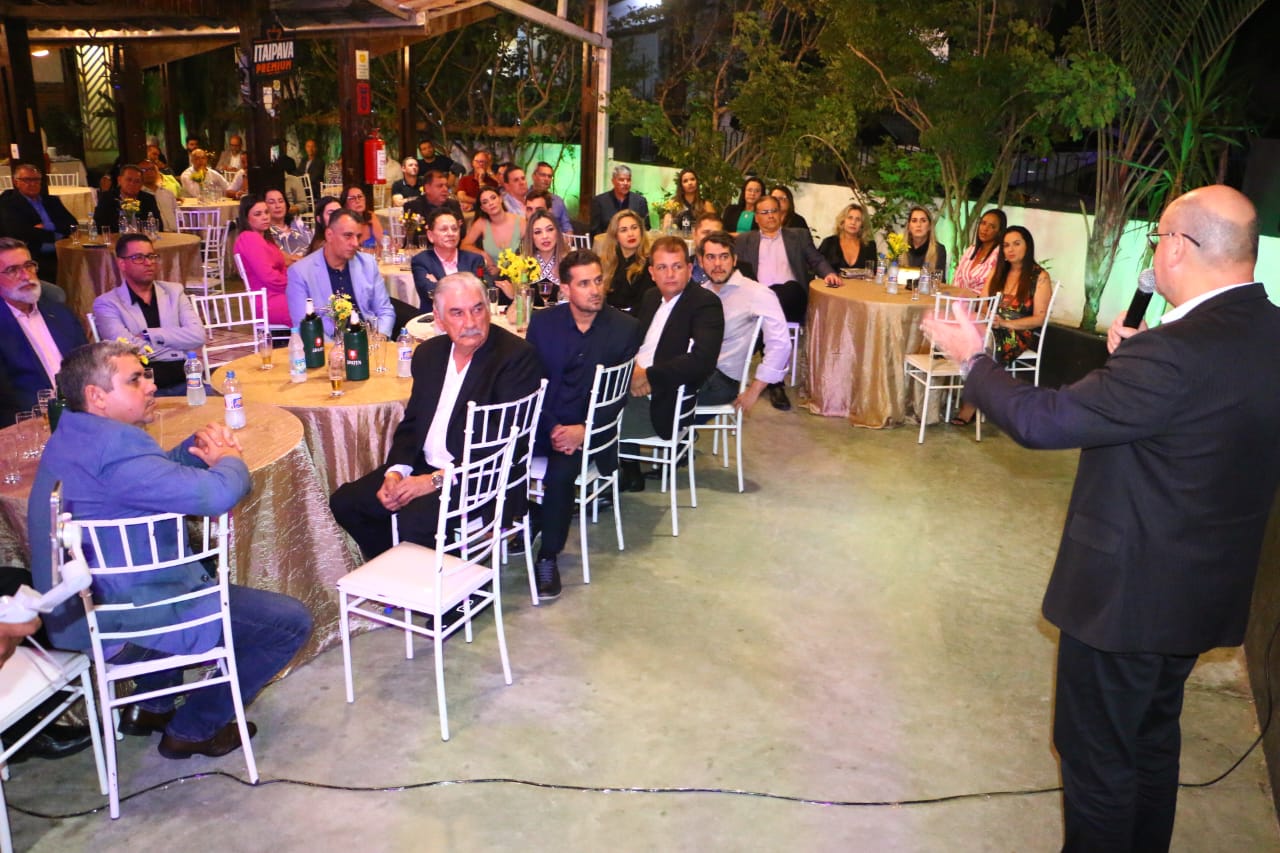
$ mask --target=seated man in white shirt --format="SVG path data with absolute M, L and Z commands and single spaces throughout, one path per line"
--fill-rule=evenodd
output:
M 190 153 L 191 166 L 182 173 L 179 179 L 186 197 L 200 199 L 208 192 L 219 198 L 225 197 L 230 189 L 230 184 L 225 177 L 216 170 L 208 167 L 208 154 L 202 149 L 196 149 Z
M 412 358 L 413 384 L 403 419 L 396 430 L 386 464 L 336 490 L 329 501 L 336 520 L 354 538 L 367 560 L 391 548 L 391 515 L 398 512 L 399 539 L 433 547 L 445 465 L 461 462 L 468 400 L 481 405 L 514 401 L 535 391 L 543 374 L 533 347 L 503 328 L 490 326 L 489 306 L 483 283 L 470 272 L 458 272 L 439 279 L 434 292 L 435 324 L 445 332 L 419 345 Z M 509 494 L 507 514 L 512 516 L 524 513 L 523 495 L 514 508 Z
M 699 259 L 708 279 L 702 286 L 719 296 L 724 311 L 725 331 L 716 369 L 697 394 L 700 405 L 721 405 L 731 403 L 748 413 L 768 385 L 781 382 L 787 373 L 790 357 L 790 339 L 782 309 L 773 290 L 744 275 L 735 268 L 734 238 L 725 231 L 716 231 L 704 238 L 698 249 Z M 751 337 L 757 317 L 762 317 L 763 357 L 750 384 L 739 394 L 743 364 L 752 342 Z

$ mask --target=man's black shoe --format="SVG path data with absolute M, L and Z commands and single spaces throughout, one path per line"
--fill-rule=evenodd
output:
M 220 757 L 240 748 L 242 743 L 237 722 L 233 719 L 211 737 L 202 741 L 192 742 L 179 740 L 167 734 L 163 736 L 158 745 L 158 751 L 164 757 L 170 759 L 185 760 L 197 754 L 212 757 Z M 257 726 L 251 721 L 246 724 L 250 738 L 256 735 Z
M 562 586 L 556 557 L 540 557 L 535 564 L 535 571 L 536 585 L 539 599 L 555 599 L 561 594 Z
M 783 384 L 780 382 L 768 386 L 769 399 L 774 408 L 783 411 L 791 411 L 792 405 L 786 394 Z
M 175 711 L 157 712 L 147 710 L 135 704 L 127 707 L 121 712 L 118 728 L 121 734 L 132 736 L 148 736 L 153 733 L 159 733 L 163 734 L 168 724 L 173 718 Z
M 619 469 L 619 489 L 624 492 L 640 492 L 645 490 L 645 478 L 640 469 L 639 463 L 631 461 L 623 461 Z
M 32 758 L 51 760 L 62 758 L 78 753 L 90 746 L 92 739 L 90 729 L 86 726 L 53 724 L 42 730 L 9 759 L 10 763 L 17 764 Z

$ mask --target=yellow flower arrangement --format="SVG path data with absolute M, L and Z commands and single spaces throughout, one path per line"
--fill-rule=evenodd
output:
M 900 234 L 896 233 L 890 233 L 886 235 L 887 255 L 887 260 L 891 261 L 899 258 L 908 251 L 908 244 L 906 238 Z
M 333 294 L 329 300 L 329 312 L 334 322 L 335 333 L 339 333 L 346 324 L 354 308 L 351 298 L 344 294 Z
M 684 207 L 684 203 L 674 195 L 669 197 L 659 205 L 660 212 L 664 214 L 677 215 Z
M 124 199 L 120 201 L 120 208 L 121 212 L 131 215 L 137 215 L 140 211 L 140 201 L 135 198 L 133 199 Z
M 141 347 L 134 346 L 135 352 L 141 363 L 145 366 L 149 365 L 148 355 L 154 353 L 153 349 L 149 344 L 145 344 Z M 133 345 L 133 342 L 122 336 L 117 338 L 117 341 L 129 345 Z
M 505 249 L 500 253 L 497 263 L 499 273 L 514 284 L 520 285 L 527 284 L 541 276 L 541 268 L 536 258 L 522 256 L 509 249 Z

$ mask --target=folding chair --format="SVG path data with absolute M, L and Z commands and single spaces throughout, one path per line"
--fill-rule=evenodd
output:
M 206 330 L 205 361 L 211 370 L 238 358 L 256 352 L 258 333 L 268 330 L 266 315 L 266 292 L 259 289 L 233 293 L 224 293 L 189 297 Z
M 443 641 L 462 627 L 467 643 L 472 641 L 472 620 L 482 611 L 492 605 L 504 680 L 509 686 L 512 680 L 502 620 L 498 555 L 501 525 L 517 434 L 513 428 L 501 446 L 486 456 L 445 468 L 434 549 L 411 543 L 400 543 L 338 580 L 346 697 L 349 704 L 354 702 L 350 622 L 355 615 L 404 630 L 406 659 L 413 659 L 413 634 L 424 636 L 433 641 L 437 700 L 442 741 L 449 738 L 443 663 Z M 431 616 L 425 628 L 412 623 L 414 612 Z M 458 607 L 461 620 L 446 625 L 444 615 Z M 395 617 L 393 609 L 403 610 L 402 618 Z M 452 500 L 456 490 L 462 497 Z
M 93 577 L 93 587 L 81 594 L 88 620 L 103 730 L 111 735 L 106 752 L 110 816 L 120 817 L 115 741 L 123 738 L 117 727 L 120 707 L 153 698 L 227 684 L 231 694 L 249 779 L 256 784 L 259 778 L 239 686 L 229 609 L 228 514 L 197 519 L 194 540 L 187 528 L 187 517 L 179 513 L 166 513 L 134 518 L 107 520 L 76 520 L 64 513 L 65 540 L 75 559 L 85 560 Z M 106 659 L 105 647 L 188 632 L 209 623 L 220 623 L 221 643 L 203 652 L 172 655 L 133 663 L 113 664 Z M 135 602 L 128 592 L 130 577 L 137 579 L 187 563 L 213 560 L 216 566 L 216 582 L 204 588 L 150 602 Z M 213 668 L 202 680 L 117 696 L 116 683 L 154 673 L 211 664 Z M 122 625 L 151 627 L 123 629 Z
M 1039 356 L 1045 344 L 1046 333 L 1056 300 L 1061 289 L 1061 281 L 1055 281 L 1042 325 L 1040 329 L 1039 342 L 1036 349 L 1027 349 L 1018 354 L 1010 365 L 1006 366 L 1006 371 L 1016 376 L 1021 374 L 1032 373 L 1032 385 L 1039 386 L 1041 360 Z
M 736 448 L 738 491 L 744 492 L 744 476 L 742 458 L 742 440 L 745 414 L 731 402 L 726 404 L 710 405 L 696 405 L 694 431 L 711 432 L 713 437 L 712 455 L 719 451 L 721 436 L 723 435 L 723 467 L 729 467 L 729 440 L 732 435 Z M 743 393 L 750 383 L 750 366 L 762 328 L 763 316 L 757 316 L 752 333 L 750 344 L 746 351 L 739 386 L 739 394 Z M 700 424 L 696 421 L 703 417 L 711 417 L 709 421 Z
M 620 445 L 619 459 L 654 464 L 662 467 L 661 485 L 662 491 L 666 492 L 670 481 L 670 492 L 672 527 L 673 536 L 678 536 L 677 489 L 677 468 L 681 458 L 687 459 L 688 475 L 692 507 L 697 507 L 694 456 L 694 422 L 696 403 L 696 391 L 687 391 L 686 386 L 682 385 L 677 389 L 677 396 L 670 439 L 664 439 L 655 434 L 647 437 L 623 439 Z M 627 451 L 627 445 L 635 446 L 637 450 Z
M 612 367 L 596 366 L 586 421 L 580 473 L 576 479 L 583 575 L 583 583 L 590 584 L 587 512 L 590 506 L 592 523 L 598 523 L 599 497 L 607 491 L 611 491 L 618 550 L 625 549 L 620 513 L 619 474 L 617 465 L 609 475 L 601 474 L 597 461 L 601 454 L 616 453 L 623 410 L 628 395 L 634 363 L 633 359 Z M 547 457 L 533 457 L 530 469 L 529 495 L 531 500 L 541 500 L 544 495 L 543 481 L 547 464 Z M 533 602 L 536 606 L 539 601 L 535 583 L 530 585 Z
M 964 381 L 959 364 L 946 357 L 935 344 L 931 344 L 930 352 L 907 354 L 904 367 L 906 378 L 921 385 L 924 393 L 920 414 L 920 426 L 918 443 L 923 443 L 929 408 L 930 395 L 936 391 L 947 391 L 948 397 L 947 418 L 950 414 L 950 394 L 963 389 Z M 939 293 L 935 297 L 935 315 L 941 323 L 954 324 L 960 322 L 957 308 L 964 307 L 972 318 L 982 327 L 984 344 L 990 339 L 991 326 L 1001 296 L 977 297 L 954 297 Z M 976 418 L 976 440 L 981 441 L 981 417 L 980 412 Z
M 181 208 L 177 211 L 179 232 L 198 235 L 201 239 L 200 254 L 201 277 L 198 283 L 189 281 L 184 283 L 187 290 L 200 290 L 204 295 L 223 291 L 225 284 L 224 255 L 229 225 L 224 226 L 221 222 L 221 210 L 214 208 L 196 208 Z

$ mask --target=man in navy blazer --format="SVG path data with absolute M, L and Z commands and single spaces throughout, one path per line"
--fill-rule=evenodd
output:
M 339 487 L 329 499 L 335 519 L 349 532 L 368 559 L 391 548 L 391 515 L 398 512 L 399 539 L 433 547 L 445 464 L 462 462 L 467 401 L 483 405 L 513 401 L 536 391 L 542 372 L 533 347 L 513 334 L 490 325 L 489 307 L 483 283 L 470 272 L 461 272 L 441 278 L 435 289 L 435 325 L 445 332 L 419 345 L 412 358 L 412 388 L 403 419 L 396 430 L 386 464 L 359 479 Z M 513 517 L 524 513 L 524 497 L 514 503 L 509 495 L 506 513 Z
M 59 198 L 41 190 L 43 182 L 42 173 L 33 165 L 23 164 L 16 167 L 13 172 L 14 188 L 0 194 L 0 234 L 22 240 L 27 246 L 39 267 L 39 275 L 42 280 L 57 282 L 57 271 L 55 242 L 70 235 L 76 225 L 76 219 L 65 207 Z
M 0 426 L 12 424 L 18 411 L 29 410 L 35 406 L 37 391 L 52 388 L 63 357 L 76 347 L 87 342 L 83 327 L 66 306 L 42 294 L 42 287 L 36 275 L 37 267 L 24 243 L 12 237 L 1 237 L 0 242 L 0 320 L 0 404 Z
M 589 232 L 593 238 L 602 233 L 606 232 L 613 216 L 622 210 L 632 210 L 639 215 L 644 230 L 648 231 L 650 223 L 647 200 L 641 193 L 631 191 L 632 175 L 629 167 L 619 164 L 614 167 L 611 180 L 613 189 L 592 198 L 590 209 Z
M 484 267 L 483 255 L 459 249 L 462 220 L 450 208 L 441 207 L 431 211 L 426 220 L 427 232 L 431 242 L 431 247 L 415 255 L 411 262 L 411 266 L 415 287 L 419 295 L 421 311 L 428 312 L 433 310 L 433 296 L 437 283 L 447 275 L 461 271 L 473 272 Z
M 671 437 L 678 390 L 682 384 L 692 393 L 703 385 L 715 369 L 723 340 L 725 322 L 722 303 L 714 293 L 697 286 L 690 287 L 691 267 L 687 244 L 681 238 L 666 236 L 656 240 L 651 248 L 649 270 L 656 286 L 646 293 L 636 314 L 642 339 L 631 381 L 631 396 L 624 411 L 621 434 L 623 440 L 657 434 L 666 440 Z M 637 463 L 623 463 L 620 488 L 627 491 L 643 491 L 644 482 Z
M 81 520 L 125 519 L 169 512 L 206 516 L 228 512 L 251 490 L 250 476 L 236 435 L 220 423 L 212 423 L 166 453 L 143 428 L 155 417 L 155 390 L 131 344 L 111 341 L 78 348 L 62 362 L 62 386 L 68 405 L 41 458 L 29 499 L 28 528 L 32 549 L 32 573 L 37 590 L 52 588 L 49 500 L 56 483 L 61 483 L 64 511 Z M 230 615 L 241 694 L 246 705 L 289 662 L 311 633 L 311 615 L 299 601 L 282 594 L 232 585 L 230 591 Z M 225 754 L 241 746 L 230 690 L 225 686 L 194 691 L 176 710 L 173 694 L 144 700 L 122 712 L 121 730 L 128 735 L 163 732 L 158 751 L 167 758 Z M 159 605 L 143 610 L 100 613 L 100 624 L 108 631 L 138 631 L 218 613 L 218 597 L 180 598 L 214 583 L 202 562 L 177 563 L 139 576 L 98 577 L 94 582 L 94 597 L 100 603 L 134 602 Z M 180 631 L 138 636 L 106 655 L 117 664 L 206 651 L 222 642 L 222 624 L 217 619 Z M 73 597 L 43 618 L 52 644 L 64 649 L 89 650 L 91 641 L 80 598 Z M 161 525 L 156 532 L 158 555 L 168 561 L 179 557 L 176 527 Z M 181 684 L 181 670 L 138 677 L 140 692 Z M 88 555 L 95 565 L 123 565 L 120 543 L 104 537 L 101 553 Z
M 359 251 L 360 220 L 353 212 L 340 208 L 330 214 L 321 251 L 314 251 L 288 268 L 286 291 L 292 325 L 296 328 L 306 315 L 306 299 L 311 298 L 321 315 L 326 334 L 333 335 L 333 322 L 327 311 L 331 297 L 337 290 L 350 295 L 363 323 L 385 335 L 392 336 L 395 323 L 395 312 L 375 258 Z
M 1037 448 L 1083 447 L 1056 563 L 1045 594 L 1044 615 L 1060 629 L 1054 731 L 1063 776 L 1065 851 L 1168 850 L 1176 806 L 1183 686 L 1200 652 L 1242 643 L 1265 527 L 1280 478 L 1280 365 L 1273 353 L 1280 336 L 1280 312 L 1253 278 L 1258 246 L 1257 213 L 1246 197 L 1226 186 L 1209 186 L 1183 195 L 1166 208 L 1149 240 L 1155 244 L 1153 263 L 1157 289 L 1172 306 L 1155 329 L 1129 330 L 1117 319 L 1107 340 L 1112 353 L 1107 363 L 1078 382 L 1055 391 L 1012 380 L 983 350 L 981 335 L 972 324 L 946 325 L 927 319 L 925 329 L 967 373 L 965 397 L 1022 445 Z

